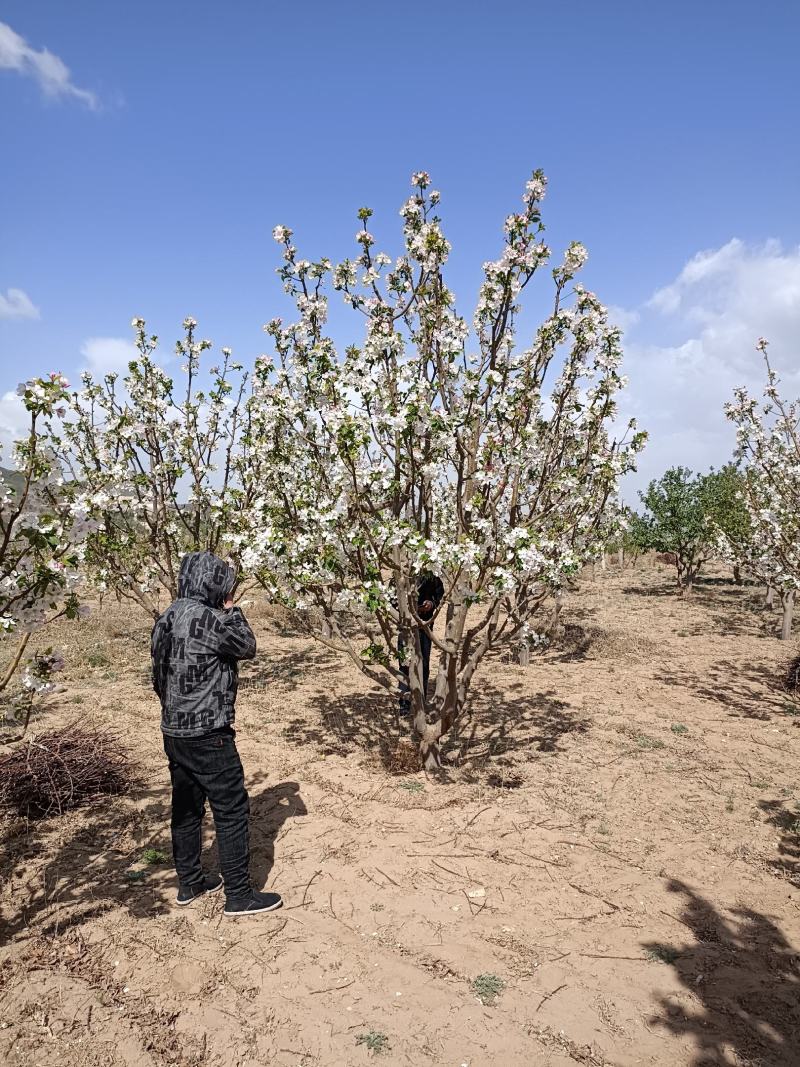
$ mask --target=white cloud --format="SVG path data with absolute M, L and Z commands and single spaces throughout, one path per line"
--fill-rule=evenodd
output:
M 724 417 L 723 406 L 738 385 L 745 385 L 758 397 L 764 388 L 764 364 L 754 345 L 762 334 L 771 341 L 770 356 L 782 379 L 784 391 L 794 397 L 800 392 L 798 340 L 800 333 L 800 248 L 784 250 L 777 240 L 754 247 L 734 238 L 719 249 L 702 252 L 690 259 L 675 280 L 657 291 L 644 307 L 626 342 L 625 372 L 632 383 L 621 404 L 625 416 L 635 415 L 641 427 L 650 432 L 650 442 L 640 461 L 640 472 L 629 481 L 627 497 L 672 465 L 681 464 L 697 471 L 727 462 L 734 449 L 733 429 Z
M 132 342 L 124 338 L 106 337 L 88 338 L 81 347 L 81 355 L 85 361 L 84 368 L 99 377 L 114 371 L 126 371 L 129 362 L 137 356 L 137 351 Z M 25 407 L 22 398 L 14 391 L 8 391 L 0 396 L 0 464 L 7 467 L 11 465 L 13 443 L 26 435 L 30 423 L 30 416 Z
M 7 467 L 11 466 L 12 460 L 12 448 L 14 441 L 18 440 L 26 434 L 30 423 L 30 415 L 25 408 L 21 397 L 15 391 L 8 391 L 0 397 L 0 461 L 0 465 Z
M 98 99 L 93 92 L 75 86 L 71 80 L 69 70 L 63 61 L 45 48 L 38 51 L 31 46 L 7 24 L 0 22 L 0 69 L 14 70 L 35 79 L 45 95 L 53 98 L 64 97 L 71 97 L 80 101 L 93 110 L 98 109 Z
M 639 322 L 641 317 L 639 312 L 635 310 L 627 309 L 615 305 L 611 305 L 607 307 L 608 313 L 609 321 L 624 331 L 628 331 Z
M 137 350 L 134 344 L 127 339 L 115 337 L 97 337 L 87 339 L 81 347 L 81 354 L 86 361 L 86 369 L 96 375 L 102 375 L 113 372 L 118 372 L 127 370 L 129 362 L 137 357 Z
M 28 318 L 33 319 L 39 318 L 40 314 L 38 309 L 23 290 L 9 287 L 5 295 L 0 291 L 0 319 Z

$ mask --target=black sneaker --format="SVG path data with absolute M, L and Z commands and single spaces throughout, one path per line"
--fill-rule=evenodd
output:
M 180 886 L 178 892 L 175 903 L 179 906 L 185 906 L 191 903 L 199 897 L 208 894 L 216 894 L 223 888 L 223 878 L 219 875 L 205 875 L 201 883 L 190 886 Z
M 279 909 L 283 902 L 281 896 L 275 893 L 266 893 L 253 891 L 249 897 L 238 900 L 227 900 L 224 909 L 224 915 L 230 917 L 239 917 L 273 911 Z

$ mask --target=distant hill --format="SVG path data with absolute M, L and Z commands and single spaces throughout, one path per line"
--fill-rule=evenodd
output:
M 5 483 L 17 491 L 21 489 L 24 481 L 22 474 L 18 471 L 0 466 L 0 473 Z

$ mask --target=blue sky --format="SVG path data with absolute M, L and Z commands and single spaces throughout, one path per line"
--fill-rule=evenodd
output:
M 800 141 L 798 137 L 800 6 L 783 0 L 646 3 L 432 2 L 425 6 L 352 3 L 183 2 L 10 1 L 0 5 L 0 117 L 2 215 L 0 248 L 0 437 L 8 438 L 16 422 L 11 391 L 20 378 L 57 368 L 72 376 L 85 365 L 103 369 L 124 355 L 131 316 L 143 314 L 169 350 L 186 313 L 198 318 L 203 333 L 246 359 L 263 350 L 262 322 L 287 309 L 274 270 L 279 254 L 269 235 L 276 222 L 291 225 L 303 254 L 341 258 L 351 252 L 358 206 L 372 206 L 380 247 L 398 251 L 400 204 L 412 170 L 426 168 L 443 194 L 442 213 L 454 249 L 450 282 L 469 315 L 483 261 L 497 255 L 503 218 L 516 207 L 529 170 L 541 165 L 551 182 L 544 210 L 549 242 L 556 250 L 581 239 L 591 251 L 584 278 L 626 325 L 630 392 L 625 405 L 653 435 L 637 484 L 676 461 L 698 468 L 726 460 L 731 440 L 720 410 L 734 383 L 759 384 L 756 336 L 768 335 L 788 388 L 800 384 Z

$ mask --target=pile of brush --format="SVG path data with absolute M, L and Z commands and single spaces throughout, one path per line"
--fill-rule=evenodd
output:
M 26 740 L 5 757 L 0 757 L 0 808 L 28 818 L 39 818 L 61 814 L 99 796 L 117 796 L 127 794 L 137 783 L 138 777 L 123 745 L 112 731 L 84 723 L 70 723 L 65 726 Z

